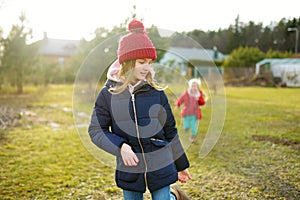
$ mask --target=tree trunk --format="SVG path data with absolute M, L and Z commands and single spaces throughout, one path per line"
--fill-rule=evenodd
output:
M 20 70 L 17 74 L 18 74 L 17 79 L 17 92 L 18 94 L 22 94 L 23 92 L 23 74 Z

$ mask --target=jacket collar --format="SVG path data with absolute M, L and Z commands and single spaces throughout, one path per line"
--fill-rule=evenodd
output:
M 151 86 L 145 81 L 141 81 L 141 83 L 136 86 L 133 91 L 133 94 L 138 93 L 136 92 L 148 91 L 150 90 L 152 86 Z M 119 86 L 123 83 L 115 81 L 110 79 L 108 79 L 105 84 L 105 86 L 109 88 L 117 86 Z

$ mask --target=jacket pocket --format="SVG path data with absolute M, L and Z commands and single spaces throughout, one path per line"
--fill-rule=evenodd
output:
M 140 174 L 136 173 L 132 173 L 120 171 L 117 171 L 117 179 L 121 180 L 119 181 L 130 182 L 134 182 L 138 179 L 138 175 Z
M 151 151 L 153 152 L 163 148 L 167 146 L 169 143 L 168 141 L 163 140 L 154 138 L 150 138 L 151 147 Z
M 150 138 L 151 143 L 155 146 L 159 147 L 163 147 L 167 145 L 169 143 L 167 141 L 159 139 L 154 138 Z

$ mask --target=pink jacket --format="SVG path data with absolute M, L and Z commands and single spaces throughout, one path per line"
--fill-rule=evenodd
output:
M 201 106 L 205 104 L 205 99 L 204 99 L 202 91 L 200 89 L 200 95 L 198 100 L 191 98 L 195 98 L 189 96 L 188 91 L 185 91 L 174 104 L 178 107 L 180 107 L 181 104 L 184 104 L 184 106 L 182 110 L 181 111 L 181 117 L 185 117 L 187 115 L 196 115 L 198 120 L 202 118 L 202 115 L 200 107 Z

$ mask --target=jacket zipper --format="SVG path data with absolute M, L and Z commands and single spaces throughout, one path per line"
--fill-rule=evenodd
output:
M 137 117 L 135 103 L 135 99 L 134 94 L 131 94 L 131 99 L 133 104 L 133 108 L 134 114 L 135 124 L 137 135 L 138 142 L 141 149 L 142 153 L 143 160 L 145 164 L 145 169 L 144 176 L 146 188 L 148 188 L 147 175 L 147 169 L 148 171 L 147 162 L 145 156 L 145 155 L 142 144 L 140 139 L 140 135 L 138 127 Z

